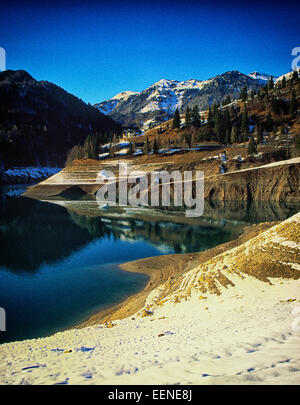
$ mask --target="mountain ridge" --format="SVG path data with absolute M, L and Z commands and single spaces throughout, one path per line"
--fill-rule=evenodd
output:
M 207 109 L 212 102 L 222 102 L 226 96 L 236 98 L 245 85 L 250 90 L 257 91 L 259 87 L 266 83 L 266 80 L 262 80 L 262 75 L 257 72 L 251 72 L 259 74 L 257 79 L 237 71 L 228 71 L 222 74 L 206 80 L 189 79 L 182 81 L 166 79 L 162 79 L 140 92 L 132 92 L 128 91 L 120 93 L 108 100 L 98 103 L 94 105 L 99 111 L 109 116 L 122 125 L 127 126 L 145 127 L 152 121 L 163 122 L 172 117 L 177 107 L 182 112 L 188 106 L 192 107 L 197 104 L 200 109 Z M 126 97 L 124 98 L 118 96 L 126 93 Z M 266 77 L 272 75 L 263 75 Z
M 250 73 L 249 72 L 248 76 L 259 81 L 263 84 L 265 84 L 272 78 L 274 81 L 278 79 L 278 76 L 276 76 L 264 73 L 261 73 L 257 71 L 254 71 Z

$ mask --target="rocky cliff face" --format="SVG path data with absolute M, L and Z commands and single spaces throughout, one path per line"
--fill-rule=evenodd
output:
M 210 177 L 206 178 L 205 183 L 205 199 L 210 200 L 217 200 L 228 201 L 232 200 L 245 201 L 293 201 L 295 202 L 300 201 L 300 159 L 296 158 L 288 161 L 273 163 L 256 168 L 247 169 Z
M 209 176 L 205 176 L 204 191 L 205 200 L 236 201 L 244 202 L 249 201 L 281 201 L 300 202 L 300 157 L 292 159 L 268 164 L 261 166 Z M 64 169 L 59 173 L 40 183 L 28 189 L 24 195 L 30 197 L 42 199 L 57 196 L 72 198 L 87 198 L 87 196 L 93 197 L 104 182 L 99 181 L 98 174 L 104 170 L 117 172 L 118 168 L 118 161 L 113 161 L 107 163 L 92 161 L 80 162 Z M 136 169 L 148 172 L 155 170 L 161 170 L 164 166 L 161 164 L 140 164 Z M 205 172 L 205 168 L 198 167 L 196 168 Z M 177 167 L 172 167 L 173 171 Z

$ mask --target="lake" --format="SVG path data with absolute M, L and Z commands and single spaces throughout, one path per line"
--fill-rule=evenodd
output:
M 203 218 L 187 218 L 181 213 L 170 213 L 136 208 L 121 211 L 99 209 L 95 201 L 80 201 L 57 200 L 49 202 L 42 202 L 18 196 L 23 189 L 19 187 L 1 188 L 0 209 L 0 307 L 5 308 L 7 319 L 6 332 L 0 332 L 0 343 L 46 336 L 70 327 L 86 319 L 96 312 L 117 304 L 143 288 L 148 280 L 148 276 L 123 271 L 118 267 L 119 263 L 146 257 L 170 253 L 185 253 L 205 250 L 234 239 L 241 234 L 244 226 L 264 221 L 283 220 L 299 211 L 299 205 L 273 204 L 266 203 L 238 204 L 206 203 Z

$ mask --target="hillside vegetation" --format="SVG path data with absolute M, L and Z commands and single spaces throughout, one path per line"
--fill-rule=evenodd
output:
M 171 154 L 173 163 L 180 162 L 192 163 L 200 159 L 203 164 L 206 157 L 210 163 L 210 168 L 214 166 L 212 150 L 223 149 L 226 153 L 228 159 L 236 158 L 234 166 L 230 167 L 225 166 L 224 171 L 248 167 L 249 162 L 251 167 L 257 158 L 261 164 L 298 156 L 300 143 L 300 126 L 299 103 L 300 90 L 298 73 L 294 72 L 286 81 L 285 77 L 274 84 L 272 79 L 257 91 L 248 91 L 247 87 L 243 88 L 238 99 L 233 100 L 227 95 L 221 104 L 216 102 L 207 110 L 201 112 L 196 104 L 192 109 L 188 106 L 184 112 L 176 110 L 173 118 L 147 131 L 141 136 L 135 136 L 119 140 L 116 136 L 105 145 L 101 145 L 99 150 L 101 158 L 115 159 L 120 157 L 134 159 L 134 163 L 138 164 L 150 161 L 162 163 L 167 157 L 169 162 Z M 98 142 L 96 137 L 91 136 L 85 140 L 84 146 L 73 148 L 68 158 L 68 165 L 75 159 L 95 158 Z

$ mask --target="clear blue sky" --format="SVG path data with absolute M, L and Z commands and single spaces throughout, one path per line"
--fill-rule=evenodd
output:
M 184 80 L 192 78 L 204 80 L 229 70 L 238 70 L 246 74 L 254 70 L 275 75 L 279 75 L 291 70 L 291 49 L 300 45 L 300 2 L 281 2 L 282 5 L 271 2 L 253 0 L 247 5 L 242 0 L 238 2 L 198 1 L 189 0 L 177 2 L 157 1 L 126 1 L 120 2 L 112 0 L 85 3 L 78 1 L 67 2 L 63 0 L 59 2 L 53 1 L 42 5 L 32 2 L 17 3 L 12 0 L 5 6 L 1 5 L 0 16 L 0 45 L 6 49 L 7 57 L 7 69 L 23 69 L 39 80 L 47 80 L 55 83 L 91 104 L 105 100 L 124 90 L 140 91 L 162 78 Z

